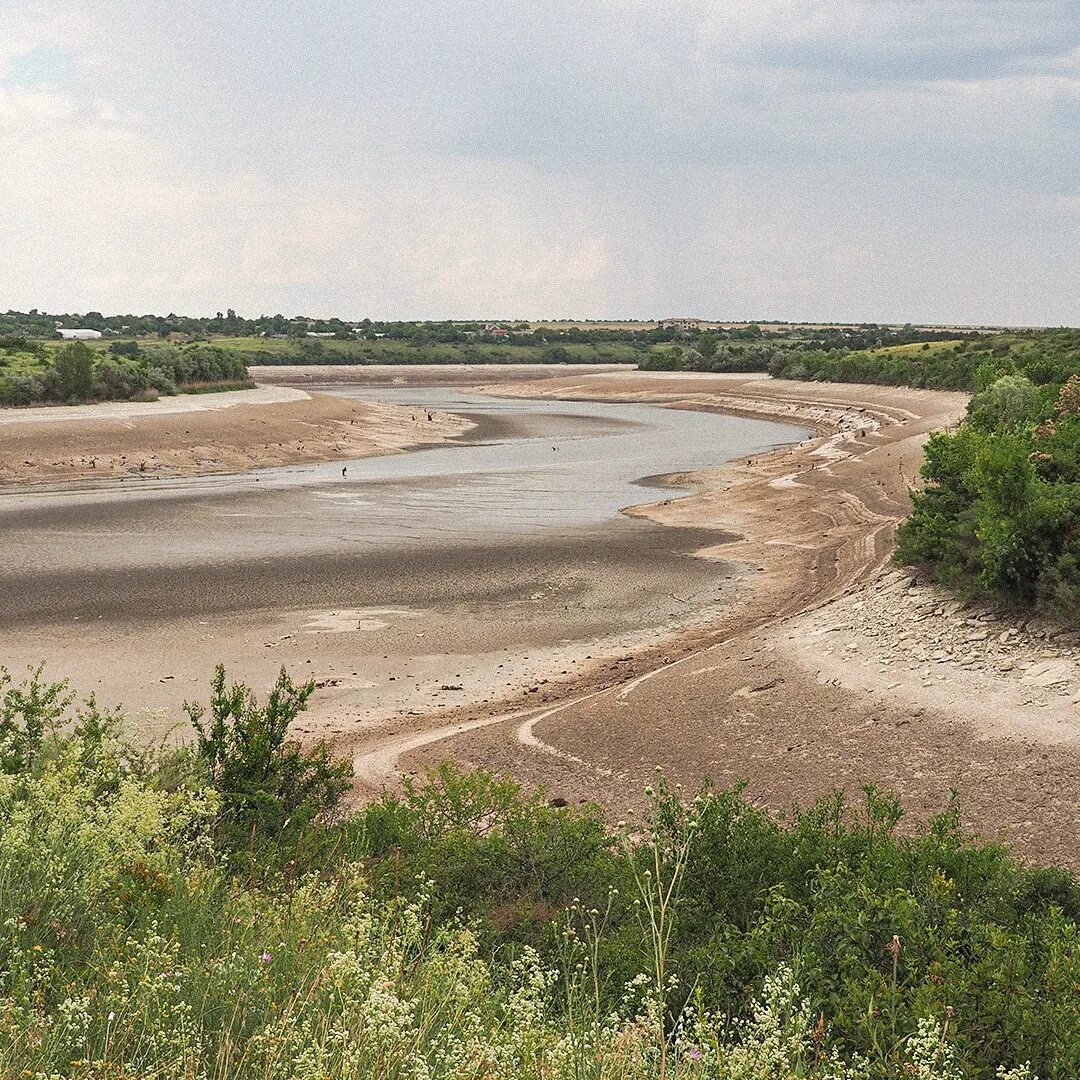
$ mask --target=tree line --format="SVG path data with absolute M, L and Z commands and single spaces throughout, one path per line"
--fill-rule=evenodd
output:
M 470 341 L 533 344 L 551 341 L 581 344 L 642 343 L 648 345 L 678 341 L 689 342 L 699 336 L 699 331 L 672 323 L 654 326 L 535 323 L 518 320 L 355 320 L 280 314 L 243 317 L 232 308 L 207 316 L 163 315 L 157 314 L 49 313 L 35 309 L 25 312 L 10 310 L 0 315 L 0 334 L 21 335 L 41 340 L 58 339 L 60 329 L 91 329 L 111 337 L 147 338 L 248 337 L 303 338 L 310 334 L 339 339 L 386 339 L 417 344 L 463 344 Z M 790 338 L 824 350 L 870 348 L 912 341 L 933 341 L 970 336 L 975 333 L 869 323 L 818 327 L 790 324 L 751 323 L 706 331 L 721 340 L 754 342 L 765 339 Z
M 238 355 L 214 345 L 197 345 L 181 348 L 165 346 L 147 352 L 134 343 L 115 343 L 108 351 L 94 350 L 79 340 L 52 352 L 18 338 L 0 338 L 0 406 L 84 403 L 94 401 L 147 399 L 205 388 L 222 389 L 250 385 L 246 365 Z

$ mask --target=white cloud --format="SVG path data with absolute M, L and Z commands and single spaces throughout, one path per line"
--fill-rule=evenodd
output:
M 591 289 L 604 265 L 603 246 L 580 213 L 553 202 L 535 176 L 518 166 L 371 157 L 358 163 L 355 176 L 327 181 L 318 190 L 298 179 L 287 184 L 248 174 L 212 175 L 176 165 L 169 142 L 109 110 L 85 108 L 56 91 L 0 90 L 0 183 L 7 209 L 0 223 L 0 291 L 13 306 L 75 309 L 208 311 L 231 305 L 254 311 L 349 313 L 388 311 L 403 315 L 408 304 L 433 317 L 448 309 L 486 315 L 535 304 L 557 309 L 567 287 Z M 603 298 L 590 294 L 585 310 Z
M 11 305 L 68 308 L 281 311 L 383 316 L 585 315 L 630 316 L 688 310 L 724 317 L 895 318 L 1061 323 L 1080 321 L 1079 223 L 1073 208 L 1080 193 L 1080 23 L 1071 0 L 609 0 L 511 2 L 507 0 L 329 0 L 250 2 L 115 0 L 10 4 L 0 0 L 0 243 L 0 289 Z M 37 49 L 70 53 L 72 70 L 64 80 L 33 79 Z M 4 82 L 3 71 L 22 63 L 22 77 Z

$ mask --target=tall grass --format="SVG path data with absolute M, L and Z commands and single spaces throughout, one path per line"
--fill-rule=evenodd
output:
M 936 842 L 939 883 L 924 897 L 885 885 L 902 917 L 882 921 L 873 882 L 825 853 L 868 844 L 880 879 L 903 845 L 886 828 L 892 804 L 876 795 L 868 830 L 820 812 L 788 830 L 768 821 L 734 795 L 704 793 L 690 802 L 660 788 L 649 826 L 633 835 L 604 832 L 594 814 L 555 809 L 492 777 L 441 773 L 348 819 L 241 831 L 220 779 L 195 752 L 161 755 L 133 751 L 119 738 L 119 716 L 90 701 L 75 713 L 63 689 L 34 676 L 19 687 L 0 677 L 0 1070 L 4 1077 L 401 1078 L 581 1080 L 717 1078 L 732 1080 L 905 1076 L 949 1080 L 995 1074 L 997 1063 L 972 1053 L 966 1006 L 941 1007 L 919 987 L 948 979 L 957 942 L 976 970 L 988 948 L 1017 969 L 981 982 L 981 993 L 1030 995 L 1034 970 L 1043 986 L 1041 1025 L 1048 1035 L 1076 1003 L 1076 926 L 1056 908 L 1047 916 L 1058 929 L 1025 939 L 999 919 L 997 939 L 978 943 L 956 913 L 956 886 L 944 831 L 916 850 L 929 863 Z M 796 838 L 804 858 L 833 868 L 812 890 L 826 890 L 829 903 L 800 900 L 798 890 L 764 882 L 764 897 L 744 896 L 748 858 L 718 873 L 717 852 L 738 834 L 765 860 L 795 866 L 779 835 Z M 910 912 L 918 905 L 939 911 L 939 965 L 919 970 Z M 995 1036 L 1023 1062 L 1034 1026 L 1019 1007 L 1002 1013 Z M 220 685 L 250 731 L 260 706 Z M 862 934 L 880 959 L 870 983 L 856 961 Z M 1058 1038 L 1046 1076 L 1068 1076 L 1067 1041 Z M 852 1020 L 851 1002 L 869 1011 L 863 1029 Z M 744 905 L 745 929 L 736 929 L 732 900 Z M 571 860 L 560 878 L 543 857 Z M 977 864 L 984 872 L 1002 864 L 997 852 Z M 733 978 L 716 977 L 724 961 L 738 969 Z M 999 1073 L 1015 1079 L 1030 1075 L 1024 1067 Z

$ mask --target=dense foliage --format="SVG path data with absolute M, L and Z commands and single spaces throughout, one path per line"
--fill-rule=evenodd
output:
M 413 337 L 355 337 L 348 340 L 302 339 L 221 339 L 220 346 L 240 355 L 249 366 L 330 364 L 355 366 L 373 364 L 546 364 L 635 364 L 648 347 L 636 342 L 561 342 L 556 345 L 530 334 L 498 338 L 479 334 L 472 338 L 449 342 Z
M 22 406 L 50 403 L 63 404 L 105 400 L 134 400 L 211 388 L 224 389 L 250 385 L 246 365 L 240 356 L 214 345 L 198 344 L 184 347 L 162 346 L 147 351 L 134 342 L 115 343 L 107 350 L 95 349 L 80 340 L 56 348 L 20 337 L 0 338 L 0 406 Z
M 1065 622 L 1080 622 L 1080 375 L 1072 375 L 1066 384 L 1038 386 L 1022 375 L 1004 375 L 972 398 L 969 419 L 955 434 L 934 434 L 927 444 L 923 474 L 930 486 L 913 494 L 914 511 L 899 531 L 898 559 L 927 568 L 934 578 L 969 594 L 983 595 L 1008 608 L 1034 608 Z
M 823 351 L 811 348 L 799 353 L 778 354 L 768 368 L 773 377 L 902 385 L 940 389 L 981 390 L 1005 374 L 1023 375 L 1036 385 L 1061 384 L 1071 375 L 1080 373 L 1080 330 L 1054 330 L 982 335 L 977 338 L 931 343 L 893 345 L 868 351 Z
M 694 331 L 671 322 L 651 325 L 632 322 L 549 322 L 442 320 L 413 321 L 353 320 L 277 314 L 247 318 L 230 309 L 210 317 L 154 314 L 48 313 L 34 309 L 28 312 L 10 310 L 0 315 L 0 334 L 19 335 L 40 339 L 57 338 L 59 329 L 89 329 L 110 337 L 145 338 L 170 336 L 300 338 L 313 334 L 343 340 L 358 336 L 370 340 L 382 338 L 419 344 L 461 344 L 475 339 L 532 342 L 537 338 L 555 338 L 580 345 L 638 341 L 656 342 L 696 336 Z M 956 332 L 909 326 L 898 327 L 868 323 L 859 325 L 809 326 L 792 324 L 779 331 L 807 339 L 814 348 L 867 348 L 912 341 L 930 341 L 959 336 Z M 729 340 L 759 340 L 766 334 L 760 324 L 751 322 L 716 331 Z
M 850 1077 L 988 1078 L 1027 1060 L 1043 1079 L 1074 1077 L 1080 1067 L 1080 886 L 1065 872 L 1022 868 L 1002 850 L 964 837 L 955 810 L 906 836 L 898 834 L 899 807 L 871 789 L 857 810 L 833 798 L 782 823 L 733 792 L 704 791 L 690 802 L 661 785 L 647 823 L 612 833 L 592 808 L 556 808 L 489 774 L 442 770 L 345 818 L 333 816 L 338 785 L 293 785 L 319 763 L 288 742 L 282 723 L 305 704 L 308 691 L 282 677 L 265 707 L 218 675 L 200 743 L 190 751 L 134 752 L 118 737 L 121 718 L 89 701 L 69 717 L 70 696 L 35 673 L 21 686 L 0 678 L 0 1073 L 34 1077 L 412 1077 L 785 1080 Z M 283 797 L 297 812 L 281 821 Z
M 222 351 L 229 371 L 200 381 L 213 383 L 244 380 L 243 368 L 279 365 L 462 364 L 632 364 L 647 370 L 757 372 L 784 366 L 794 357 L 827 357 L 850 354 L 853 350 L 978 337 L 978 333 L 870 324 L 829 326 L 737 324 L 702 331 L 678 322 L 620 324 L 435 321 L 355 321 L 278 315 L 244 318 L 231 309 L 211 317 L 79 314 L 10 311 L 0 317 L 0 333 L 19 348 L 0 349 L 0 405 L 136 397 L 168 392 L 199 382 L 172 368 L 178 352 L 207 347 Z M 61 330 L 92 330 L 104 336 L 90 345 L 98 373 L 64 381 L 53 369 L 59 357 L 54 342 Z
M 754 325 L 744 330 L 732 333 L 704 332 L 687 345 L 676 341 L 664 348 L 656 347 L 638 363 L 642 369 L 712 372 L 758 372 L 771 371 L 774 375 L 801 378 L 811 377 L 811 372 L 842 364 L 845 358 L 856 350 L 874 347 L 901 348 L 915 342 L 930 349 L 930 343 L 946 340 L 956 344 L 957 332 L 907 327 L 897 328 L 875 326 L 818 328 L 794 326 L 766 334 Z M 976 336 L 968 333 L 964 341 Z
M 934 434 L 927 445 L 923 474 L 930 486 L 913 494 L 914 513 L 899 531 L 898 560 L 925 568 L 933 578 L 967 595 L 987 598 L 1007 609 L 1036 610 L 1071 624 L 1080 619 L 1080 387 L 1080 330 L 993 334 L 974 340 L 836 353 L 814 351 L 778 356 L 769 366 L 776 377 L 893 384 L 974 391 L 967 421 L 953 434 Z
M 786 356 L 799 351 L 801 346 L 789 340 L 770 342 L 721 342 L 713 334 L 702 334 L 692 346 L 685 347 L 678 343 L 656 348 L 639 362 L 641 370 L 723 372 L 751 372 L 766 371 L 778 356 Z

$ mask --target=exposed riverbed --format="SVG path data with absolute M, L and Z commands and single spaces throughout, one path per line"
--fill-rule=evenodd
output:
M 655 475 L 698 470 L 801 439 L 804 430 L 768 422 L 631 404 L 498 400 L 450 388 L 333 388 L 332 393 L 466 415 L 477 426 L 456 444 L 364 460 L 264 469 L 241 475 L 93 482 L 0 495 L 0 661 L 13 669 L 46 657 L 54 675 L 71 676 L 75 685 L 141 709 L 175 709 L 181 699 L 203 693 L 212 664 L 223 659 L 236 675 L 263 686 L 281 664 L 326 683 L 322 707 L 366 724 L 395 712 L 492 699 L 516 680 L 571 670 L 594 653 L 699 620 L 725 598 L 732 575 L 722 563 L 687 556 L 723 537 L 712 531 L 667 528 L 620 515 L 622 507 L 664 497 Z

